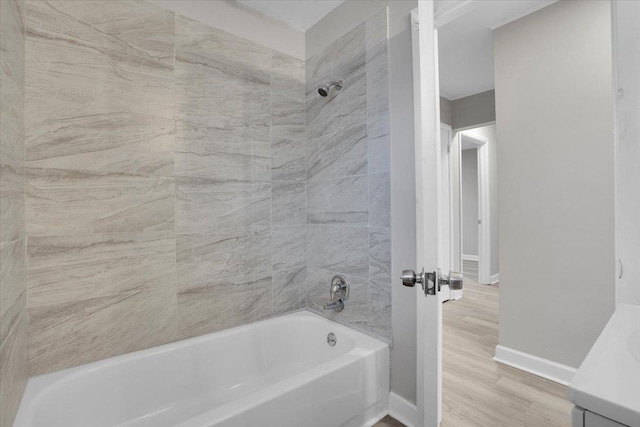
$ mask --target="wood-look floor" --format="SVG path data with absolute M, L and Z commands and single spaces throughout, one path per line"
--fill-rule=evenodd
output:
M 566 400 L 566 387 L 553 382 L 498 363 L 492 360 L 498 340 L 498 285 L 489 286 L 481 285 L 470 279 L 465 279 L 464 296 L 461 300 L 446 302 L 443 307 L 443 414 L 441 427 L 570 427 L 570 413 L 572 405 Z M 379 427 L 403 425 L 384 421 Z

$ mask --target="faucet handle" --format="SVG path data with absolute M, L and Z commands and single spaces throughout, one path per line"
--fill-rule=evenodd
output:
M 330 301 L 332 301 L 324 306 L 325 310 L 332 310 L 338 312 L 342 311 L 344 308 L 344 302 L 348 299 L 350 291 L 350 287 L 349 282 L 345 276 L 340 274 L 337 274 L 333 276 L 330 287 Z

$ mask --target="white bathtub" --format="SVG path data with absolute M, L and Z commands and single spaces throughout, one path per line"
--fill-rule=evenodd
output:
M 388 405 L 389 381 L 389 349 L 387 344 L 308 312 L 300 312 L 200 337 L 145 350 L 30 379 L 15 422 L 14 427 L 270 427 L 327 427 L 371 425 L 386 413 Z M 327 342 L 327 334 L 334 332 L 338 343 L 332 347 Z

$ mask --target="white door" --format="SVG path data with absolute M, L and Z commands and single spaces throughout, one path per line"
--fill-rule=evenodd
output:
M 439 202 L 441 174 L 440 166 L 441 152 L 439 109 L 439 97 L 437 68 L 437 35 L 434 25 L 434 0 L 420 0 L 418 10 L 412 13 L 412 27 L 414 74 L 415 145 L 416 201 L 417 217 L 416 222 L 418 266 L 406 266 L 427 273 L 414 275 L 417 304 L 417 391 L 418 427 L 438 427 L 441 418 L 442 344 L 442 305 L 437 293 L 439 285 L 437 276 L 438 268 L 439 237 L 438 232 L 440 219 Z M 408 284 L 407 276 L 403 272 L 403 283 Z

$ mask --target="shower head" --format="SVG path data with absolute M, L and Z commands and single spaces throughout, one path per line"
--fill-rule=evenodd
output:
M 343 81 L 341 80 L 336 80 L 338 81 L 334 81 L 327 85 L 322 86 L 317 89 L 319 94 L 323 97 L 327 97 L 329 94 L 331 87 L 335 87 L 336 90 L 339 91 L 342 89 L 343 85 Z

